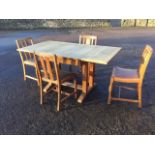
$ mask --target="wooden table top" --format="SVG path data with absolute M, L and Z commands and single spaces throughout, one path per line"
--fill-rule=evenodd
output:
M 18 49 L 17 50 L 17 51 L 26 52 L 37 52 L 46 55 L 55 55 L 65 57 L 67 58 L 78 59 L 82 61 L 90 62 L 100 64 L 108 64 L 108 63 L 121 49 L 121 47 L 104 46 L 94 45 L 90 45 L 74 43 L 67 42 L 53 41 L 47 41 L 39 43 L 33 45 Z

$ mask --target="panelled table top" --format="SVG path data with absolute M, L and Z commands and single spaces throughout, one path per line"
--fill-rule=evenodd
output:
M 45 55 L 55 55 L 64 57 L 68 58 L 77 59 L 88 62 L 96 63 L 101 64 L 108 64 L 108 63 L 121 49 L 121 47 L 102 46 L 96 45 L 89 45 L 74 43 L 65 42 L 53 41 L 46 41 L 44 42 L 38 43 L 33 45 L 18 49 L 16 50 L 23 52 L 38 52 Z

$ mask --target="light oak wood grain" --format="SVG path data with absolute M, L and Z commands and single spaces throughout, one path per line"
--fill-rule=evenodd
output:
M 138 69 L 125 69 L 127 68 L 114 67 L 111 78 L 109 87 L 109 91 L 108 104 L 111 104 L 111 101 L 120 101 L 129 102 L 138 103 L 138 107 L 141 108 L 142 108 L 142 88 L 144 76 L 149 62 L 152 55 L 153 51 L 152 47 L 148 45 L 147 44 L 143 51 L 141 58 L 141 62 Z M 119 87 L 119 93 L 118 97 L 113 97 L 112 93 L 115 82 L 116 83 L 120 82 L 118 83 L 123 83 L 136 84 L 137 86 L 137 88 L 135 89 L 130 87 L 122 86 L 116 86 Z M 121 95 L 121 90 L 124 90 L 122 89 L 133 90 L 137 91 L 137 99 L 132 99 L 122 98 Z
M 23 69 L 24 79 L 25 81 L 26 79 L 27 78 L 37 81 L 38 85 L 39 85 L 38 75 L 35 62 L 34 61 L 34 54 L 35 53 L 22 51 L 18 50 L 21 60 Z M 21 48 L 26 47 L 30 45 L 33 45 L 34 44 L 32 38 L 30 37 L 26 38 L 16 40 L 16 45 L 18 49 Z M 27 73 L 26 66 L 29 66 L 34 68 L 35 70 L 36 77 L 31 76 L 33 75 L 28 75 Z
M 33 45 L 18 49 L 16 50 L 23 52 L 28 52 L 33 53 L 40 54 L 43 56 L 51 56 L 56 55 L 58 60 L 58 63 L 74 65 L 81 67 L 82 71 L 82 86 L 80 87 L 77 86 L 77 89 L 79 89 L 82 91 L 77 101 L 82 104 L 85 98 L 86 98 L 88 94 L 93 88 L 95 86 L 94 81 L 95 64 L 100 64 L 107 65 L 112 58 L 121 50 L 121 47 L 102 46 L 94 45 L 82 44 L 65 42 L 55 41 L 46 41 L 44 42 L 38 43 Z

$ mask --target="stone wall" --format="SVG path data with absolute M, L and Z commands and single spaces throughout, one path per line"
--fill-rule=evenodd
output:
M 155 27 L 155 19 L 0 19 L 0 30 L 14 30 L 37 29 L 56 28 L 93 28 L 112 27 Z
M 155 27 L 155 20 L 154 19 L 150 19 L 149 21 L 148 19 L 148 27 Z
M 99 19 L 98 21 L 97 19 L 91 20 L 86 20 L 64 19 L 55 19 L 51 20 L 47 19 L 18 19 L 20 20 L 14 19 L 1 19 L 0 22 L 0 30 L 17 29 L 34 29 L 51 28 L 79 28 L 96 27 L 110 27 L 111 25 L 109 21 L 110 20 Z
M 121 24 L 122 27 L 155 27 L 155 19 L 122 19 Z

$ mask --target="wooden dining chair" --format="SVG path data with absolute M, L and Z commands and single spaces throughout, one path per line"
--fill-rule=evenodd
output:
M 91 35 L 80 35 L 79 38 L 79 43 L 82 44 L 93 45 L 97 45 L 97 36 Z M 91 64 L 88 64 L 88 68 L 89 66 Z M 80 67 L 80 72 L 82 70 Z M 94 66 L 95 68 L 95 63 Z M 94 50 L 94 52 L 95 52 L 95 51 Z M 95 72 L 95 71 L 94 70 L 94 72 Z
M 138 69 L 127 69 L 118 67 L 114 67 L 113 70 L 111 78 L 109 87 L 109 91 L 108 104 L 111 104 L 111 101 L 124 101 L 129 102 L 138 103 L 138 107 L 141 108 L 142 108 L 142 86 L 145 73 L 146 70 L 149 62 L 152 55 L 153 51 L 152 47 L 148 45 L 146 45 L 144 49 L 141 57 L 141 61 Z M 115 82 L 122 83 L 132 83 L 137 85 L 137 89 L 125 86 L 118 86 L 119 88 L 119 96 L 118 98 L 114 97 L 112 97 L 112 93 L 113 87 Z M 134 100 L 133 99 L 121 98 L 120 96 L 121 92 L 121 88 L 129 90 L 133 90 L 137 91 L 137 94 L 138 98 Z
M 79 43 L 82 44 L 95 45 L 97 44 L 97 36 L 91 35 L 80 35 L 79 38 Z
M 77 86 L 76 77 L 77 77 L 75 73 L 70 73 L 60 70 L 59 65 L 59 61 L 58 57 L 54 55 L 52 56 L 46 56 L 39 54 L 35 54 L 35 61 L 37 68 L 39 77 L 40 85 L 39 84 L 40 90 L 40 104 L 43 104 L 43 96 L 52 90 L 56 92 L 57 92 L 58 96 L 57 101 L 57 111 L 61 110 L 60 109 L 60 104 L 69 97 L 73 95 L 74 95 L 75 98 L 77 98 Z M 64 91 L 62 91 L 62 85 L 71 81 L 72 81 L 73 81 L 74 85 L 74 89 L 73 92 L 69 93 Z M 43 83 L 45 83 L 45 85 L 43 88 Z M 66 96 L 62 98 L 62 95 Z
M 37 82 L 39 86 L 38 73 L 36 67 L 36 65 L 34 61 L 34 54 L 29 52 L 25 52 L 17 51 L 19 52 L 22 63 L 23 68 L 24 80 L 26 80 L 26 78 L 27 78 L 37 81 Z M 16 39 L 16 44 L 18 49 L 31 45 L 33 45 L 33 41 L 31 37 L 26 38 L 17 40 Z M 26 66 L 34 67 L 35 71 L 36 77 L 34 77 L 30 75 L 27 74 L 26 70 Z
M 91 35 L 79 35 L 79 44 L 83 44 L 92 45 L 96 45 L 97 43 L 97 36 Z M 69 68 L 70 71 L 72 71 L 72 65 L 70 65 Z M 80 73 L 82 69 L 81 68 L 80 66 Z M 94 50 L 94 52 L 95 52 L 95 51 Z

